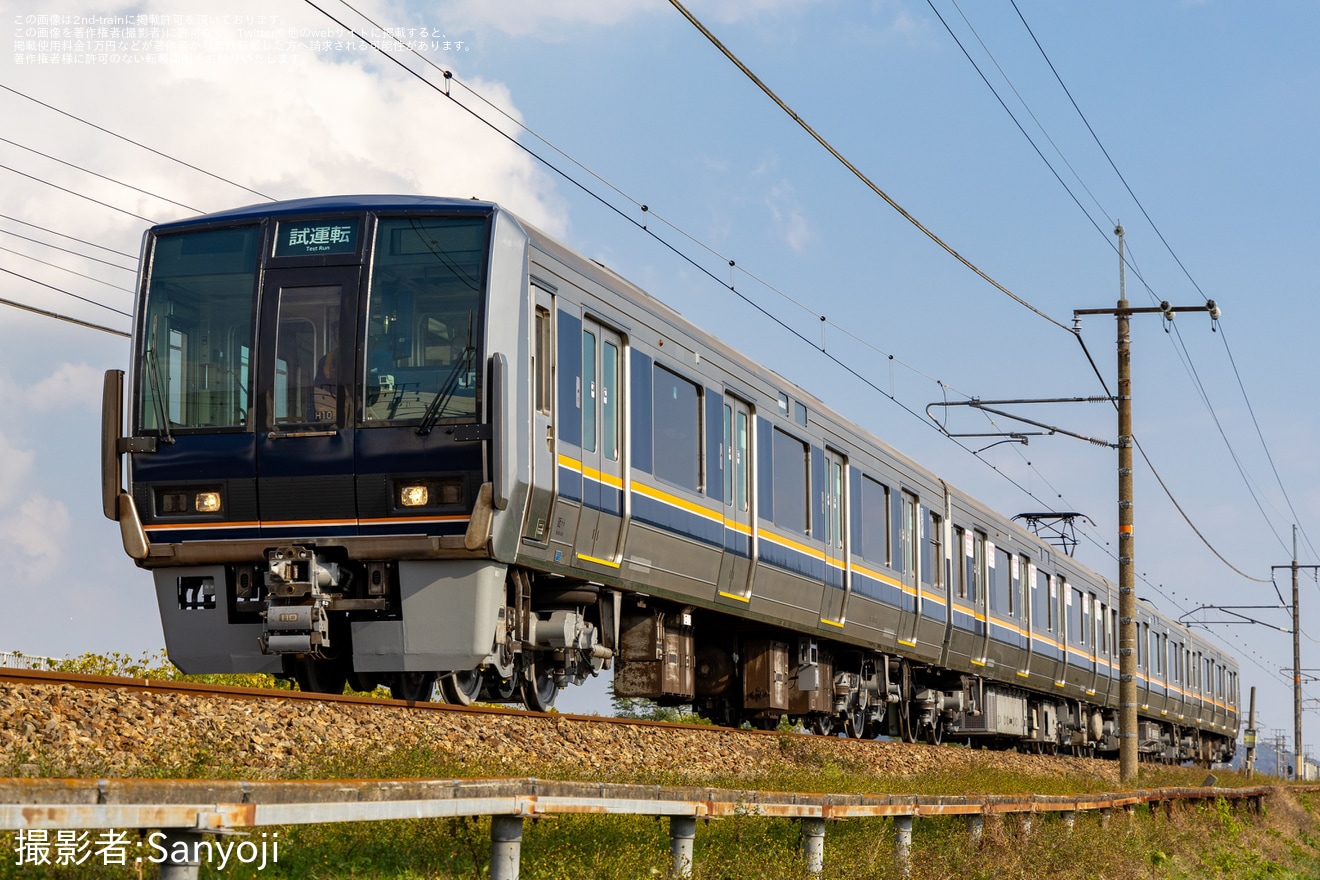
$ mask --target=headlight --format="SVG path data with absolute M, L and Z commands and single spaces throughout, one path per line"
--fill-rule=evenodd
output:
M 400 499 L 401 506 L 408 507 L 423 507 L 428 505 L 429 501 L 429 493 L 427 485 L 412 485 L 401 488 Z
M 219 492 L 201 492 L 196 494 L 194 501 L 194 509 L 200 513 L 212 513 L 219 512 L 221 508 L 221 497 Z

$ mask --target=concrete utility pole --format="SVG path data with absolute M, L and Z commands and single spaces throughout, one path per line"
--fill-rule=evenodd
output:
M 1116 308 L 1074 310 L 1075 331 L 1079 332 L 1079 318 L 1083 315 L 1113 315 L 1117 318 L 1118 378 L 1117 396 L 1118 420 L 1119 557 L 1120 673 L 1119 699 L 1120 775 L 1122 783 L 1130 783 L 1136 780 L 1138 763 L 1136 661 L 1137 633 L 1134 546 L 1133 473 L 1133 442 L 1131 399 L 1131 356 L 1130 317 L 1135 314 L 1162 313 L 1166 320 L 1172 320 L 1177 310 L 1209 312 L 1213 321 L 1217 320 L 1221 312 L 1211 299 L 1205 305 L 1173 308 L 1166 300 L 1158 307 L 1132 308 L 1126 298 L 1123 226 L 1117 225 L 1114 231 L 1119 240 L 1120 293 Z
M 1293 525 L 1293 557 L 1290 565 L 1272 566 L 1272 570 L 1291 569 L 1292 603 L 1293 681 L 1294 713 L 1294 757 L 1297 778 L 1304 778 L 1302 718 L 1302 673 L 1300 647 L 1299 569 L 1320 570 L 1320 565 L 1299 565 L 1297 561 L 1297 525 Z
M 1255 727 L 1256 715 L 1256 689 L 1254 685 L 1250 690 L 1250 706 L 1248 726 L 1244 735 L 1244 742 L 1246 754 L 1244 766 L 1246 778 L 1251 779 L 1254 775 L 1256 750 L 1257 746 L 1257 732 Z

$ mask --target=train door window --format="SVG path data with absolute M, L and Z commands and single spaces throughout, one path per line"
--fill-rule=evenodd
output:
M 545 414 L 550 414 L 553 398 L 553 370 L 550 362 L 551 342 L 551 317 L 548 309 L 538 306 L 535 311 L 533 374 L 535 378 L 535 406 L 538 411 Z
M 597 339 L 593 332 L 584 329 L 583 336 L 582 365 L 583 399 L 583 420 L 582 447 L 585 452 L 595 452 L 597 448 L 597 378 L 596 373 L 597 357 L 596 353 Z
M 805 427 L 807 424 L 807 409 L 805 405 L 799 401 L 794 401 L 793 412 L 794 421 L 798 424 Z
M 673 485 L 697 492 L 702 490 L 701 442 L 702 410 L 701 392 L 697 385 L 658 364 L 653 373 L 654 472 L 657 477 Z
M 1031 621 L 1031 608 L 1026 599 L 1029 589 L 1031 565 L 1029 557 L 1023 555 L 1018 558 L 1018 573 L 1014 580 L 1014 596 L 1016 603 L 1016 607 L 1025 620 Z
M 927 526 L 929 530 L 928 541 L 930 564 L 928 568 L 928 577 L 926 581 L 936 590 L 943 591 L 945 587 L 945 561 L 943 539 L 943 518 L 938 514 L 932 511 L 927 511 Z
M 723 472 L 724 498 L 726 506 L 734 506 L 734 476 L 735 466 L 734 462 L 733 413 L 731 403 L 725 402 L 722 409 L 723 418 L 722 431 L 723 442 L 721 449 L 722 455 L 721 468 Z
M 968 537 L 964 528 L 959 526 L 954 526 L 954 556 L 955 562 L 953 574 L 956 587 L 956 596 L 961 599 L 967 598 L 968 586 L 967 568 L 968 550 Z
M 618 404 L 619 394 L 619 348 L 612 340 L 605 340 L 602 347 L 601 384 L 601 431 L 602 453 L 606 459 L 616 462 L 619 458 L 619 441 L 620 437 Z
M 810 526 L 808 518 L 809 462 L 808 446 L 800 440 L 776 428 L 773 433 L 773 510 L 775 523 L 783 528 L 802 533 L 808 533 Z
M 341 310 L 342 287 L 338 285 L 281 288 L 279 292 L 275 361 L 274 420 L 275 424 L 296 423 L 331 424 L 337 422 L 340 381 L 337 319 Z
M 915 576 L 917 572 L 918 542 L 917 517 L 918 502 L 916 496 L 904 490 L 901 494 L 901 501 L 902 521 L 900 526 L 902 545 L 901 571 L 904 575 Z
M 1078 605 L 1080 606 L 1080 614 L 1079 643 L 1085 646 L 1088 642 L 1088 636 L 1091 626 L 1091 613 L 1089 596 L 1083 593 L 1079 590 L 1074 590 Z
M 844 548 L 844 485 L 842 465 L 842 461 L 832 455 L 827 458 L 830 469 L 828 498 L 829 502 L 827 533 L 827 543 L 831 543 L 840 548 Z
M 1106 603 L 1098 602 L 1097 625 L 1100 631 L 1098 643 L 1101 655 L 1107 657 L 1112 654 L 1112 633 L 1110 629 L 1108 607 Z
M 1046 631 L 1050 633 L 1055 633 L 1056 606 L 1055 589 L 1052 577 L 1047 572 L 1037 569 L 1037 581 L 1043 595 L 1042 600 L 1045 613 Z
M 979 603 L 988 588 L 988 571 L 987 548 L 988 539 L 985 533 L 975 529 L 973 540 L 973 565 L 972 578 L 969 588 L 969 600 L 974 603 Z

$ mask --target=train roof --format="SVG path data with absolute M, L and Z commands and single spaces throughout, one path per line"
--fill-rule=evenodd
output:
M 499 208 L 494 202 L 480 200 L 412 195 L 366 194 L 316 197 L 258 203 L 154 225 L 152 230 L 167 230 L 200 222 L 215 222 L 323 212 L 434 210 L 488 213 Z

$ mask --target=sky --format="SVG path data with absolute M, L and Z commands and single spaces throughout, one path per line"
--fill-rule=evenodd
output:
M 1308 403 L 1314 374 L 1316 212 L 1320 6 L 1300 0 L 1253 4 L 1187 0 L 1088 2 L 908 0 L 691 0 L 690 11 L 858 173 L 818 143 L 667 2 L 364 0 L 245 2 L 2 0 L 8 34 L 0 81 L 0 298 L 124 331 L 141 235 L 150 223 L 279 198 L 373 191 L 489 198 L 633 281 L 944 478 L 1005 514 L 1052 509 L 1085 513 L 1079 560 L 1116 581 L 1116 453 L 1061 434 L 993 445 L 998 438 L 947 438 L 926 410 L 933 403 L 1102 396 L 1115 381 L 1114 319 L 1072 312 L 1116 305 L 1121 280 L 1113 226 L 1126 227 L 1126 293 L 1134 306 L 1219 304 L 1221 321 L 1194 312 L 1133 318 L 1134 432 L 1155 471 L 1138 456 L 1135 509 L 1138 592 L 1167 614 L 1196 621 L 1240 659 L 1243 695 L 1257 686 L 1261 735 L 1292 729 L 1290 618 L 1279 608 L 1243 611 L 1267 625 L 1223 625 L 1201 606 L 1277 606 L 1288 593 L 1295 523 L 1300 564 L 1320 562 L 1320 476 L 1313 451 L 1320 414 Z M 116 525 L 100 515 L 98 466 L 101 374 L 129 366 L 126 339 L 0 304 L 0 584 L 9 610 L 0 620 L 0 649 L 49 656 L 160 650 L 163 641 L 150 578 L 123 554 Z M 1053 427 L 1112 443 L 1118 429 L 1109 403 L 1004 407 Z M 1320 667 L 1320 588 L 1301 571 L 1302 667 Z M 1004 432 L 1022 426 L 960 406 L 929 409 L 952 434 Z M 561 709 L 606 711 L 601 687 L 561 694 Z M 344 28 L 393 43 L 377 53 Z

